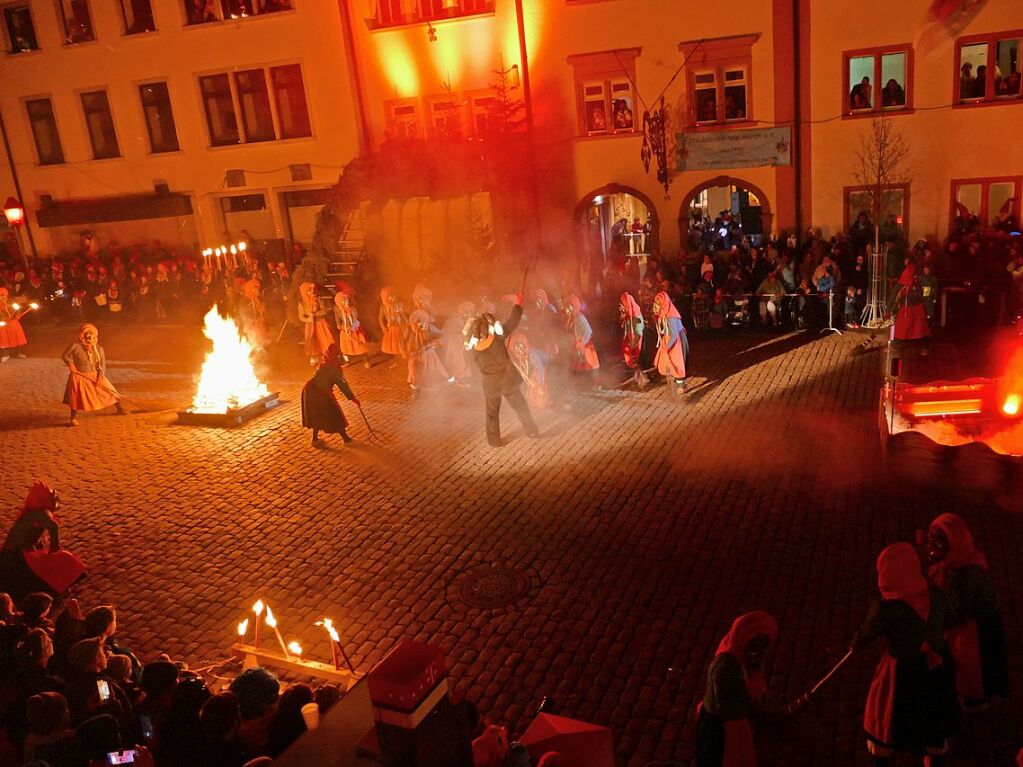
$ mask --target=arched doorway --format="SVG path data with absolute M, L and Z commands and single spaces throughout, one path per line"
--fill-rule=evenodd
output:
M 609 184 L 593 191 L 584 196 L 577 205 L 575 218 L 584 232 L 584 246 L 591 264 L 603 267 L 623 259 L 635 258 L 644 263 L 647 256 L 658 252 L 658 222 L 653 202 L 643 193 L 633 188 L 618 184 Z
M 745 237 L 755 246 L 759 246 L 766 235 L 770 234 L 773 216 L 767 196 L 759 187 L 741 179 L 725 176 L 721 176 L 702 183 L 690 191 L 684 198 L 679 211 L 679 223 L 681 240 L 689 250 L 727 250 L 736 245 Z

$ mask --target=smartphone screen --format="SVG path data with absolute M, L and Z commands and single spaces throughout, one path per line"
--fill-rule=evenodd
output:
M 138 756 L 138 751 L 135 749 L 127 749 L 129 750 L 109 752 L 107 756 L 109 765 L 134 765 Z
M 96 683 L 99 696 L 101 702 L 105 702 L 109 700 L 110 696 L 110 691 L 108 681 L 99 678 Z
M 153 730 L 152 717 L 148 714 L 142 714 L 139 716 L 143 740 L 147 744 L 151 742 L 153 738 Z

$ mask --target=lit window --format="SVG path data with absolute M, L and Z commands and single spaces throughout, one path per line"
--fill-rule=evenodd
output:
M 112 116 L 106 91 L 101 90 L 81 93 L 81 101 L 93 152 L 93 159 L 106 159 L 119 157 L 120 153 Z
M 156 29 L 150 0 L 120 0 L 121 9 L 125 30 L 125 34 L 130 35 L 154 31 Z
M 292 64 L 270 68 L 271 80 L 280 128 L 280 138 L 308 137 L 312 135 L 307 101 L 304 89 L 300 64 Z
M 274 127 L 264 70 L 260 69 L 236 72 L 234 76 L 245 141 L 250 142 L 270 141 L 275 139 Z
M 26 101 L 26 108 L 40 164 L 57 164 L 65 162 L 59 135 L 51 102 L 49 98 L 40 98 Z
M 751 120 L 752 95 L 751 91 L 752 47 L 759 35 L 741 35 L 733 37 L 688 42 L 678 45 L 685 60 L 688 108 L 687 112 L 688 122 L 693 125 L 710 125 Z
M 1016 35 L 1001 36 L 995 35 L 972 37 L 967 41 L 961 41 L 957 48 L 958 80 L 956 90 L 959 103 L 975 103 L 1019 99 L 1021 94 L 1020 53 L 1022 40 L 1017 32 Z
M 982 228 L 987 227 L 1008 231 L 1018 231 L 1018 226 L 1020 211 L 1020 191 L 1022 186 L 1020 177 L 1000 177 L 994 178 L 954 180 L 952 184 L 953 192 L 953 204 L 950 216 L 951 228 L 962 233 L 972 233 Z
M 420 134 L 418 106 L 414 100 L 402 100 L 389 103 L 389 125 L 392 138 L 401 140 L 418 138 Z
M 875 216 L 879 217 L 879 223 L 885 230 L 895 225 L 904 233 L 908 228 L 908 214 L 909 184 L 886 185 L 882 188 L 879 204 L 875 205 L 873 188 L 865 186 L 846 187 L 844 191 L 845 201 L 845 225 L 854 246 L 858 250 L 873 242 L 875 234 Z
M 470 101 L 471 107 L 472 128 L 474 135 L 482 137 L 487 135 L 490 129 L 490 124 L 489 117 L 495 105 L 496 101 L 494 95 L 486 94 L 488 95 L 473 96 Z
M 88 0 L 58 0 L 58 7 L 65 32 L 66 43 L 73 44 L 95 40 Z
M 156 153 L 179 151 L 179 146 L 173 114 L 167 84 L 162 82 L 139 85 L 140 96 L 149 137 L 151 152 Z
M 912 50 L 907 44 L 893 49 L 873 49 L 866 51 L 848 52 L 844 53 L 845 69 L 845 114 L 863 114 L 880 111 L 896 111 L 911 107 L 909 72 Z
M 608 127 L 605 88 L 603 83 L 593 83 L 583 85 L 584 110 L 586 122 L 586 132 L 591 135 L 608 132 Z
M 240 143 L 240 138 L 228 74 L 200 77 L 200 87 L 203 99 L 211 142 L 211 146 L 222 146 Z
M 636 75 L 635 60 L 641 52 L 639 48 L 570 55 L 568 63 L 573 67 L 577 96 L 577 109 L 580 135 L 591 136 L 635 133 L 639 121 L 636 112 L 634 85 Z
M 39 48 L 35 32 L 30 9 L 27 5 L 4 7 L 3 15 L 6 31 L 11 53 L 17 53 L 33 51 Z
M 494 12 L 494 0 L 377 0 L 374 18 L 370 20 L 370 25 L 377 28 L 468 16 Z
M 430 103 L 431 129 L 432 135 L 439 138 L 455 138 L 461 135 L 461 110 L 455 98 L 434 99 Z
M 185 4 L 187 23 L 191 25 L 215 22 L 220 20 L 216 10 L 214 0 L 185 0 Z

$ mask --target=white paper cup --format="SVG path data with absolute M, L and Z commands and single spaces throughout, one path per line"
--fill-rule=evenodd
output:
M 301 711 L 307 730 L 310 731 L 317 729 L 320 719 L 319 707 L 317 703 L 313 702 L 302 706 Z

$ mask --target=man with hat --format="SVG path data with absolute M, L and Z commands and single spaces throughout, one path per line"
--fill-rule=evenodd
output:
M 468 321 L 465 328 L 466 348 L 470 350 L 481 373 L 485 403 L 487 441 L 493 448 L 502 446 L 500 427 L 500 411 L 502 398 L 506 399 L 517 415 L 527 436 L 535 438 L 540 434 L 534 422 L 528 405 L 520 389 L 521 375 L 510 360 L 506 340 L 520 323 L 523 315 L 522 300 L 523 291 L 521 287 L 507 322 L 502 326 L 491 313 L 486 313 Z

